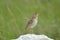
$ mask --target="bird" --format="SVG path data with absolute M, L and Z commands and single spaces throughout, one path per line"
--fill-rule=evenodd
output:
M 30 20 L 28 21 L 26 26 L 25 29 L 26 30 L 32 29 L 37 25 L 38 21 L 38 13 L 34 12 L 33 14 L 32 12 L 32 16 Z

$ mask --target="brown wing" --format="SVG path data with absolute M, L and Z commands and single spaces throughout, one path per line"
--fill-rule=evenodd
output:
M 30 25 L 31 27 L 31 25 L 33 21 L 34 20 L 30 20 L 27 24 L 25 28 L 26 30 Z

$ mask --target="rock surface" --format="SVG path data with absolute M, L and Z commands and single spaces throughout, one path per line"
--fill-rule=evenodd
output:
M 30 34 L 25 34 L 27 35 L 22 35 L 16 39 L 12 39 L 15 40 L 55 40 L 53 39 L 52 39 L 47 36 L 43 34 L 42 35 Z

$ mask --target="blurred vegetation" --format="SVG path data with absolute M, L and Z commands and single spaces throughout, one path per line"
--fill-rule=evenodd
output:
M 31 17 L 31 16 L 34 11 L 39 13 L 39 17 L 38 21 L 39 21 L 36 27 L 33 29 L 35 34 L 45 34 L 52 38 L 56 40 L 60 40 L 60 0 L 0 0 L 0 40 L 8 40 L 13 39 L 18 37 L 22 34 L 24 34 L 24 30 L 23 32 L 25 25 L 26 27 L 26 25 L 28 21 Z M 26 32 L 26 31 L 25 30 L 25 32 Z

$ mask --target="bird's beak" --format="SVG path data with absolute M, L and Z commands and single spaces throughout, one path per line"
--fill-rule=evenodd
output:
M 37 12 L 37 16 L 38 18 L 38 14 Z

